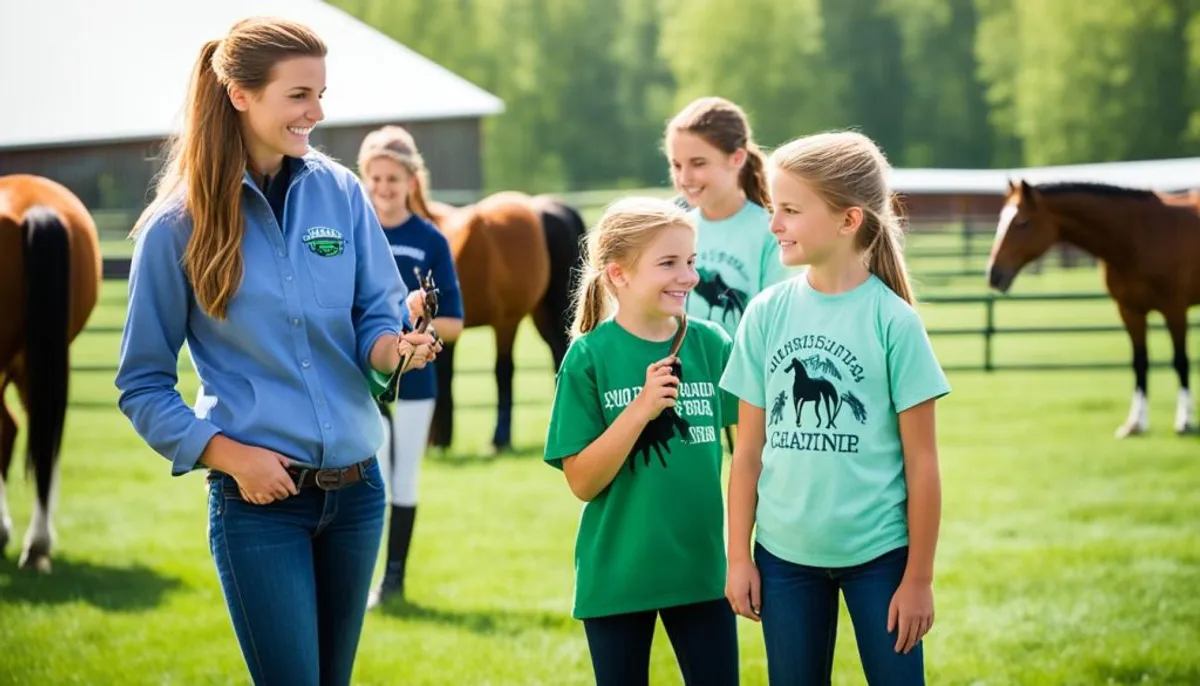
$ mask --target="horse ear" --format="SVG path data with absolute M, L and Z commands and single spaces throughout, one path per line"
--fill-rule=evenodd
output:
M 1012 181 L 1011 177 L 1006 177 L 1007 189 L 1008 194 L 1010 195 L 1017 190 L 1017 186 Z
M 1035 191 L 1023 178 L 1020 183 L 1021 203 L 1031 206 L 1035 203 Z

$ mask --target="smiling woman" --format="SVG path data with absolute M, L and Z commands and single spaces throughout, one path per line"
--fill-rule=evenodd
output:
M 349 684 L 383 525 L 384 487 L 375 457 L 383 436 L 369 382 L 388 378 L 410 352 L 414 370 L 433 360 L 438 347 L 427 334 L 401 335 L 405 289 L 369 201 L 353 172 L 308 147 L 308 135 L 323 116 L 320 100 L 325 90 L 325 44 L 310 29 L 284 19 L 256 18 L 238 22 L 224 38 L 204 44 L 193 72 L 184 128 L 172 147 L 155 199 L 133 229 L 137 240 L 129 282 L 129 302 L 116 381 L 121 409 L 148 444 L 171 462 L 174 476 L 208 468 L 209 542 L 237 638 L 254 683 Z M 194 410 L 186 405 L 176 387 L 178 353 L 186 340 L 199 377 L 201 390 Z

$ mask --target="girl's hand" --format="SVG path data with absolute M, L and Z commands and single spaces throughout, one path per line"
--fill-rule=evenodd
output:
M 756 622 L 761 622 L 761 584 L 760 575 L 754 563 L 749 559 L 730 561 L 728 567 L 725 595 L 735 613 Z
M 664 409 L 675 406 L 678 393 L 679 379 L 672 375 L 671 365 L 675 362 L 675 357 L 669 357 L 652 364 L 647 368 L 646 378 L 643 388 L 631 405 L 635 407 L 648 422 L 657 417 Z
M 420 319 L 424 317 L 424 302 L 425 294 L 423 290 L 412 290 L 406 298 L 406 307 L 409 313 L 410 319 L 414 324 Z
M 934 619 L 934 603 L 931 583 L 912 581 L 904 578 L 889 604 L 887 631 L 899 630 L 895 647 L 895 652 L 907 654 L 931 629 Z

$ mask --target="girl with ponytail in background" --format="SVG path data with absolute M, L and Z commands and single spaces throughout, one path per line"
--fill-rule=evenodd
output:
M 765 157 L 753 140 L 748 118 L 739 106 L 723 98 L 709 97 L 694 100 L 669 122 L 664 139 L 674 186 L 691 207 L 690 213 L 698 227 L 696 270 L 701 278 L 687 304 L 688 317 L 713 320 L 733 338 L 748 301 L 768 286 L 788 278 L 792 274 L 780 260 L 778 244 L 769 232 L 771 202 L 764 167 Z

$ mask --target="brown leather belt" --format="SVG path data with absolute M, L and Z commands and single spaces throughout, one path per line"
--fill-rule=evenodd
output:
M 339 489 L 361 481 L 366 470 L 376 458 L 374 456 L 360 462 L 344 468 L 327 468 L 319 469 L 300 467 L 291 467 L 287 469 L 297 487 L 301 488 L 315 486 L 324 490 L 330 491 Z

